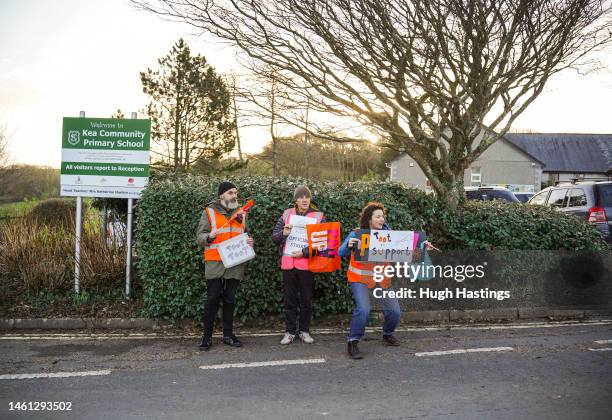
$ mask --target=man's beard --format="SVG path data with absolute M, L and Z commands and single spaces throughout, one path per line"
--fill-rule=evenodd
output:
M 237 200 L 231 201 L 221 200 L 224 207 L 230 210 L 232 210 L 238 208 L 238 204 Z

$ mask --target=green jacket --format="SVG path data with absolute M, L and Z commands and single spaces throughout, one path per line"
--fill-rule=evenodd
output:
M 244 277 L 245 263 L 226 269 L 221 261 L 205 261 L 205 278 L 208 279 L 221 278 L 242 280 Z M 211 231 L 211 228 L 207 213 L 204 208 L 197 230 L 196 235 L 197 241 L 200 246 L 204 247 L 213 240 L 208 238 Z M 229 219 L 238 209 L 230 210 L 224 207 L 220 202 L 218 199 L 210 203 L 206 206 L 213 209 L 217 212 L 224 215 Z

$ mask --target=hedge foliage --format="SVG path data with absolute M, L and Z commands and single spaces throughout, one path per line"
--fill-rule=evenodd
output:
M 450 249 L 608 249 L 597 231 L 577 219 L 542 207 L 484 202 L 470 202 L 458 213 L 452 212 L 421 191 L 395 183 L 381 182 L 363 182 L 349 183 L 314 181 L 292 178 L 252 177 L 229 177 L 238 186 L 240 202 L 252 197 L 256 204 L 249 213 L 249 223 L 257 257 L 248 263 L 246 277 L 238 291 L 236 313 L 243 321 L 270 313 L 281 313 L 283 297 L 280 263 L 280 249 L 271 242 L 272 229 L 285 208 L 292 206 L 293 191 L 299 184 L 307 184 L 313 193 L 314 200 L 324 212 L 328 221 L 341 221 L 344 238 L 352 228 L 357 227 L 360 210 L 367 201 L 382 201 L 389 210 L 388 221 L 392 228 L 399 230 L 425 230 L 438 247 Z M 200 318 L 205 291 L 201 250 L 195 239 L 196 228 L 204 206 L 215 198 L 219 178 L 196 177 L 187 175 L 155 180 L 147 187 L 137 205 L 139 223 L 136 232 L 139 276 L 143 281 L 145 310 L 149 316 L 173 318 Z M 327 313 L 343 313 L 351 310 L 353 302 L 345 277 L 346 265 L 344 261 L 343 271 L 317 276 L 314 301 L 315 316 Z

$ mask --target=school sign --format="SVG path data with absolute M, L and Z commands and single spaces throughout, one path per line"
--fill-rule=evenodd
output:
M 80 118 L 65 117 L 63 121 L 62 137 L 61 196 L 77 196 L 127 198 L 139 198 L 142 190 L 148 184 L 151 120 L 139 119 Z

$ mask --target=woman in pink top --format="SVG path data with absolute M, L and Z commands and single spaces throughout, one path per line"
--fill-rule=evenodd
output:
M 285 210 L 279 219 L 272 233 L 272 240 L 282 246 L 283 251 L 281 265 L 284 287 L 284 307 L 286 326 L 286 331 L 280 343 L 287 346 L 293 342 L 298 331 L 300 339 L 304 342 L 310 344 L 314 342 L 309 330 L 312 313 L 312 298 L 314 287 L 314 273 L 308 270 L 308 259 L 310 255 L 307 245 L 299 250 L 287 251 L 287 239 L 293 227 L 290 221 L 292 215 L 303 216 L 315 219 L 315 223 L 325 223 L 324 215 L 311 201 L 312 195 L 307 186 L 300 186 L 295 189 L 294 194 L 295 205 Z M 297 327 L 298 308 L 299 306 L 299 331 Z

